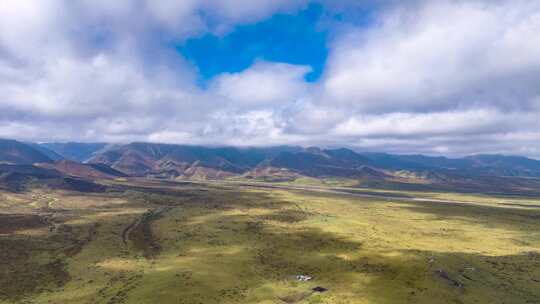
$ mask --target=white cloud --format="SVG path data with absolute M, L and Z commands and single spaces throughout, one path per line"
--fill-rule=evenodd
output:
M 448 108 L 480 103 L 497 103 L 512 107 L 515 98 L 530 99 L 531 86 L 538 83 L 537 76 L 540 69 L 540 39 L 532 39 L 540 30 L 540 3 L 533 1 L 426 1 L 417 9 L 412 11 L 410 7 L 397 7 L 382 15 L 377 26 L 367 30 L 354 31 L 336 43 L 329 64 L 324 83 L 328 98 L 352 105 L 359 110 L 384 112 L 432 108 Z M 526 104 L 528 99 L 519 101 Z
M 183 78 L 165 68 L 157 71 L 157 74 L 148 74 L 147 69 L 136 62 L 117 57 L 101 54 L 88 59 L 66 56 L 48 61 L 37 70 L 32 67 L 18 69 L 20 81 L 0 82 L 0 89 L 3 94 L 3 101 L 0 105 L 0 109 L 32 113 L 45 117 L 49 116 L 57 118 L 68 117 L 89 118 L 99 116 L 112 116 L 133 111 L 150 111 L 164 107 L 168 108 L 188 97 L 194 88 L 188 85 L 168 85 L 172 83 L 180 83 Z
M 62 39 L 63 30 L 61 30 L 59 19 L 64 18 L 59 2 L 55 0 L 31 1 L 33 0 L 6 0 L 0 2 L 0 41 L 0 61 L 7 58 L 21 64 L 40 64 L 44 55 L 52 49 L 60 50 L 65 47 L 65 43 Z M 39 50 L 39 54 L 35 53 Z
M 304 0 L 260 0 L 256 1 L 250 0 L 204 0 L 201 2 L 205 2 L 205 6 L 217 16 L 236 22 L 242 22 L 251 21 L 267 17 L 273 13 L 278 12 L 289 12 L 292 10 L 300 8 L 306 5 L 308 1 Z
M 258 62 L 251 67 L 239 73 L 231 73 L 222 74 L 213 81 L 212 88 L 215 93 L 230 100 L 233 104 L 238 102 L 244 105 L 255 105 L 278 106 L 284 103 L 294 102 L 295 100 L 304 96 L 308 93 L 308 87 L 303 77 L 310 71 L 309 67 L 278 63 Z
M 333 31 L 323 78 L 317 83 L 307 83 L 304 78 L 310 67 L 273 62 L 260 61 L 243 71 L 218 75 L 205 90 L 198 86 L 196 68 L 189 65 L 171 47 L 171 43 L 209 32 L 222 34 L 235 29 L 235 25 L 258 21 L 280 12 L 291 13 L 307 5 L 308 0 L 226 0 L 177 1 L 121 0 L 116 1 L 2 0 L 0 7 L 0 136 L 26 140 L 143 141 L 247 145 L 291 144 L 349 146 L 382 151 L 460 154 L 486 152 L 516 153 L 540 157 L 540 38 L 540 2 L 503 0 L 369 1 L 384 4 L 376 14 L 375 24 L 367 28 L 352 23 Z M 320 0 L 333 10 L 352 10 L 366 2 Z
M 149 12 L 149 14 L 158 24 L 176 32 L 188 33 L 195 32 L 205 27 L 204 21 L 198 13 L 199 5 L 200 1 L 194 0 L 182 0 L 184 1 L 168 0 L 156 1 L 146 0 L 144 9 Z
M 508 128 L 515 124 L 513 120 L 522 116 L 520 115 L 503 114 L 495 110 L 489 109 L 479 109 L 475 110 L 444 112 L 420 113 L 394 113 L 378 115 L 369 115 L 352 117 L 337 125 L 333 131 L 334 135 L 351 136 L 415 136 L 459 134 L 465 135 L 469 133 L 475 134 L 489 132 L 504 127 Z
M 213 93 L 204 92 L 197 87 L 195 70 L 183 62 L 182 58 L 156 37 L 161 35 L 175 39 L 182 39 L 209 29 L 210 24 L 219 27 L 222 22 L 227 27 L 237 22 L 255 21 L 276 11 L 295 9 L 302 1 L 253 1 L 243 3 L 245 10 L 223 9 L 228 3 L 220 1 L 113 1 L 83 1 L 77 2 L 57 0 L 7 0 L 0 2 L 0 74 L 0 122 L 3 126 L 0 135 L 28 140 L 51 140 L 70 139 L 127 141 L 132 140 L 153 140 L 167 137 L 166 129 L 171 134 L 194 134 L 207 127 L 200 122 L 207 121 L 214 111 L 219 111 L 227 107 L 226 100 L 220 102 Z M 260 64 L 251 72 L 246 72 L 247 77 L 266 79 L 269 85 L 287 84 L 287 81 L 270 80 L 278 72 L 291 72 L 301 78 L 306 68 L 275 64 Z M 290 86 L 288 93 L 302 88 L 302 81 Z M 213 15 L 213 20 L 203 20 L 202 15 Z M 256 76 L 259 70 L 270 75 Z M 273 96 L 286 98 L 285 92 Z M 269 87 L 268 92 L 277 89 Z

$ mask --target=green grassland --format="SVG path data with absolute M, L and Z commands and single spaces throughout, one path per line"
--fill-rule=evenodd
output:
M 168 183 L 152 181 L 117 182 L 109 192 L 96 194 L 54 191 L 39 189 L 24 193 L 0 193 L 0 303 L 383 303 L 540 303 L 540 198 L 496 197 L 481 194 L 431 193 L 392 191 L 388 197 L 362 197 L 352 194 L 295 189 L 264 188 L 230 183 Z M 312 281 L 299 282 L 295 276 L 300 274 L 312 276 Z M 324 287 L 326 292 L 313 292 L 313 287 Z M 325 185 L 337 187 L 341 182 Z M 414 198 L 429 198 L 417 202 Z

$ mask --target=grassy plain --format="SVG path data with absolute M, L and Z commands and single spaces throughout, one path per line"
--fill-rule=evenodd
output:
M 0 303 L 352 303 L 540 303 L 540 198 L 491 196 L 483 194 L 434 193 L 387 191 L 377 197 L 363 197 L 342 193 L 292 189 L 267 188 L 235 184 L 199 184 L 147 181 L 116 182 L 107 193 L 84 193 L 38 190 L 22 193 L 0 193 Z M 298 282 L 295 275 L 311 275 L 312 281 Z M 314 292 L 314 287 L 324 287 L 326 292 Z

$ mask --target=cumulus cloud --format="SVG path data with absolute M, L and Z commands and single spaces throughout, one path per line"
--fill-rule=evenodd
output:
M 466 137 L 468 135 L 483 135 L 495 133 L 501 130 L 507 132 L 529 128 L 540 128 L 540 121 L 535 113 L 524 114 L 519 112 L 509 113 L 503 113 L 497 110 L 491 109 L 474 109 L 476 110 L 442 112 L 420 113 L 393 113 L 378 115 L 369 115 L 352 117 L 339 124 L 333 129 L 333 133 L 337 135 L 350 136 L 396 136 L 407 137 L 453 135 Z
M 0 90 L 2 97 L 0 104 L 1 136 L 33 140 L 58 140 L 67 139 L 128 141 L 167 138 L 162 134 L 195 133 L 208 127 L 199 122 L 210 120 L 211 111 L 228 107 L 217 99 L 226 97 L 203 91 L 197 86 L 195 69 L 166 44 L 171 40 L 178 41 L 206 31 L 228 27 L 236 23 L 254 21 L 274 13 L 302 7 L 303 1 L 237 1 L 231 9 L 226 1 L 112 1 L 7 0 L 0 3 Z M 270 86 L 273 82 L 271 75 L 265 78 L 264 73 L 291 72 L 298 76 L 307 68 L 290 66 L 283 64 L 267 65 L 260 64 L 243 74 L 244 84 L 249 85 L 249 77 L 260 77 Z M 298 80 L 298 84 L 290 86 L 290 90 L 301 90 L 303 83 Z M 289 98 L 274 88 L 274 97 Z M 274 86 L 287 83 L 277 81 Z M 213 20 L 202 18 L 211 15 Z
M 217 95 L 227 98 L 233 103 L 239 102 L 243 105 L 255 105 L 278 106 L 284 103 L 290 103 L 308 94 L 308 86 L 303 77 L 310 71 L 309 67 L 278 63 L 258 62 L 248 69 L 238 73 L 229 73 L 223 74 L 216 78 L 213 83 L 212 88 Z
M 352 32 L 336 43 L 324 84 L 330 98 L 340 102 L 349 103 L 364 111 L 392 111 L 409 109 L 444 108 L 482 104 L 496 104 L 500 106 L 525 106 L 539 92 L 535 87 L 538 82 L 537 76 L 540 69 L 540 39 L 531 39 L 540 29 L 540 3 L 528 1 L 430 1 L 413 11 L 408 7 L 397 7 L 384 14 L 376 27 L 366 30 Z M 516 103 L 515 98 L 519 98 L 520 102 Z
M 530 132 L 539 128 L 538 98 L 540 94 L 540 41 L 534 33 L 540 31 L 540 3 L 528 1 L 478 1 L 418 1 L 411 4 L 394 4 L 379 14 L 374 25 L 369 28 L 354 28 L 335 41 L 322 84 L 324 95 L 320 104 L 332 103 L 337 108 L 349 109 L 350 116 L 335 124 L 333 135 L 347 137 L 349 142 L 394 150 L 439 153 L 461 153 L 472 149 L 462 149 L 464 144 L 483 150 L 480 145 L 492 146 L 494 151 L 523 153 L 525 145 L 536 147 L 527 150 L 539 151 Z M 445 135 L 447 141 L 444 149 L 430 140 Z M 427 143 L 427 148 L 408 147 L 407 141 Z M 530 138 L 530 142 L 525 143 L 524 138 Z M 504 137 L 505 143 L 499 142 Z
M 120 0 L 116 1 L 2 0 L 0 8 L 0 136 L 30 140 L 72 140 L 125 142 L 135 140 L 203 144 L 259 145 L 288 144 L 342 146 L 401 153 L 440 153 L 452 155 L 475 153 L 514 153 L 540 157 L 540 39 L 535 38 L 540 30 L 540 4 L 534 1 L 517 0 L 357 1 L 316 1 L 334 13 L 349 13 L 368 4 L 376 9 L 370 24 L 360 24 L 343 16 L 342 27 L 330 30 L 329 55 L 321 80 L 313 84 L 304 79 L 311 67 L 261 60 L 243 71 L 218 75 L 202 88 L 198 82 L 197 68 L 186 62 L 170 45 L 208 32 L 224 35 L 240 24 L 257 22 L 277 13 L 292 13 L 309 5 L 307 0 L 227 0 L 175 1 Z M 334 21 L 323 26 L 336 26 Z

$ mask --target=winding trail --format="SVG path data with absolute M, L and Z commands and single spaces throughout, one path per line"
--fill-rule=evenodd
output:
M 142 221 L 143 220 L 143 216 L 140 216 L 123 230 L 122 235 L 122 240 L 125 245 L 128 245 L 128 241 L 130 232 L 139 225 Z
M 158 208 L 148 210 L 124 229 L 122 233 L 122 240 L 125 246 L 129 246 L 129 241 L 132 241 L 135 247 L 143 250 L 146 258 L 152 258 L 159 253 L 161 248 L 154 236 L 151 226 L 151 222 L 159 218 L 165 213 L 177 206 L 163 206 Z M 139 233 L 139 236 L 132 237 L 132 233 Z

